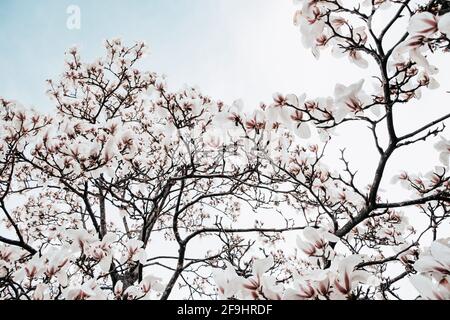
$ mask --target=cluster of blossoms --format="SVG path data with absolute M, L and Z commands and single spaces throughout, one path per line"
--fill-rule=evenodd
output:
M 347 257 L 337 256 L 331 245 L 340 239 L 325 230 L 315 229 L 308 227 L 303 232 L 304 240 L 298 238 L 298 246 L 308 258 L 310 265 L 300 270 L 292 270 L 292 283 L 290 287 L 278 283 L 276 278 L 270 274 L 274 267 L 274 260 L 272 256 L 264 259 L 257 259 L 253 261 L 253 269 L 250 275 L 241 276 L 237 274 L 233 265 L 227 262 L 225 271 L 216 273 L 215 278 L 221 295 L 225 298 L 262 299 L 312 300 L 317 299 L 350 299 L 360 294 L 356 291 L 361 291 L 364 285 L 376 285 L 376 279 L 364 270 L 357 270 L 358 266 L 364 260 L 362 255 L 351 255 Z M 327 265 L 326 269 L 322 268 Z
M 381 156 L 380 165 L 385 165 L 384 157 L 388 158 L 396 150 L 441 133 L 446 126 L 432 128 L 447 119 L 448 115 L 407 135 L 398 136 L 390 118 L 395 104 L 404 104 L 413 98 L 420 99 L 422 88 L 435 89 L 440 86 L 433 77 L 438 70 L 428 62 L 427 55 L 440 49 L 446 52 L 450 43 L 448 39 L 450 14 L 445 11 L 445 4 L 439 1 L 415 7 L 407 1 L 365 1 L 349 4 L 343 1 L 297 0 L 301 7 L 294 16 L 294 22 L 300 29 L 304 46 L 311 49 L 314 56 L 318 59 L 320 51 L 330 46 L 335 57 L 346 56 L 359 67 L 366 68 L 371 58 L 380 68 L 379 82 L 370 93 L 364 90 L 364 80 L 348 86 L 336 84 L 334 96 L 309 99 L 301 95 L 275 93 L 273 104 L 262 107 L 269 112 L 268 121 L 261 115 L 261 127 L 268 123 L 274 131 L 289 137 L 282 129 L 301 138 L 309 138 L 316 132 L 325 146 L 300 147 L 294 143 L 275 143 L 277 152 L 270 161 L 277 167 L 282 180 L 306 191 L 286 196 L 287 202 L 302 212 L 308 226 L 298 242 L 298 248 L 309 257 L 306 262 L 274 252 L 272 256 L 290 263 L 281 270 L 271 257 L 253 263 L 253 273 L 248 273 L 237 263 L 227 263 L 225 270 L 215 275 L 221 296 L 228 298 L 284 299 L 387 298 L 391 295 L 398 298 L 388 287 L 416 271 L 422 274 L 411 277 L 423 299 L 443 299 L 449 295 L 445 268 L 438 277 L 426 278 L 420 266 L 423 259 L 418 250 L 419 241 L 428 230 L 432 230 L 435 240 L 438 227 L 445 224 L 448 213 L 449 178 L 448 173 L 449 143 L 443 135 L 435 146 L 440 155 L 441 165 L 424 174 L 401 173 L 392 178 L 392 183 L 400 182 L 405 189 L 412 191 L 412 200 L 398 203 L 391 202 L 382 195 L 382 190 L 373 193 L 373 184 L 364 189 L 356 187 L 355 176 L 343 154 L 341 159 L 345 166 L 345 174 L 332 170 L 322 161 L 326 146 L 341 124 L 357 121 L 367 122 L 372 130 L 376 146 Z M 409 11 L 411 15 L 407 31 L 391 49 L 382 49 L 384 37 L 394 23 Z M 418 231 L 402 208 L 414 205 L 432 222 L 425 231 Z M 371 25 L 376 13 L 381 14 L 395 8 L 397 15 L 378 36 Z M 387 119 L 390 146 L 383 147 L 378 136 L 379 124 Z M 407 271 L 391 279 L 386 263 L 397 260 Z M 446 250 L 441 244 L 447 240 L 434 241 L 432 247 L 439 247 L 442 255 Z M 395 251 L 393 256 L 386 255 L 385 248 Z M 340 276 L 346 277 L 345 286 L 338 280 Z M 327 231 L 320 237 L 316 228 Z M 344 245 L 351 254 L 342 254 Z M 432 286 L 440 282 L 440 290 Z M 427 199 L 438 200 L 431 205 Z M 361 212 L 355 218 L 354 211 Z M 360 221 L 348 222 L 349 218 Z
M 160 279 L 149 275 L 137 284 L 123 288 L 123 283 L 119 280 L 116 284 L 113 292 L 104 291 L 109 282 L 102 280 L 110 271 L 113 260 L 118 262 L 122 268 L 146 260 L 145 252 L 142 248 L 143 242 L 134 239 L 130 240 L 122 246 L 117 246 L 118 240 L 116 235 L 109 233 L 100 240 L 82 228 L 78 229 L 63 230 L 59 228 L 54 231 L 55 236 L 49 237 L 52 243 L 42 247 L 42 254 L 27 258 L 27 254 L 18 248 L 9 246 L 2 247 L 0 251 L 1 262 L 0 267 L 2 278 L 6 279 L 10 278 L 23 290 L 22 294 L 36 300 L 62 298 L 71 300 L 86 299 L 91 299 L 95 300 L 111 298 L 122 299 L 147 299 L 154 298 L 161 294 L 162 287 Z M 16 263 L 23 260 L 19 269 Z
M 253 269 L 250 275 L 244 277 L 237 274 L 234 266 L 227 262 L 225 270 L 215 273 L 215 280 L 219 288 L 220 295 L 224 298 L 255 299 L 266 299 L 277 300 L 281 299 L 298 300 L 352 299 L 360 296 L 362 292 L 367 295 L 371 288 L 380 284 L 378 279 L 363 268 L 369 264 L 364 262 L 366 257 L 362 255 L 351 255 L 347 257 L 336 257 L 327 269 L 314 268 L 304 269 L 300 272 L 294 271 L 292 277 L 292 287 L 280 285 L 270 273 L 274 266 L 273 257 L 253 260 Z M 418 291 L 423 299 L 449 300 L 450 294 L 448 277 L 449 273 L 449 250 L 448 239 L 444 239 L 433 242 L 428 252 L 423 253 L 414 264 L 414 268 L 418 273 L 410 277 L 411 281 Z M 321 238 L 319 248 L 328 245 Z M 406 254 L 402 254 L 402 259 L 406 262 Z M 383 298 L 380 293 L 374 298 Z M 320 234 L 316 232 L 315 237 Z
M 442 12 L 443 4 L 437 1 L 415 7 L 408 1 L 357 1 L 361 6 L 350 7 L 341 0 L 302 0 L 294 21 L 300 28 L 304 45 L 318 57 L 319 50 L 329 47 L 335 56 L 346 56 L 359 67 L 366 68 L 373 59 L 380 70 L 377 83 L 371 92 L 365 87 L 364 79 L 349 85 L 336 84 L 334 96 L 309 98 L 305 95 L 275 93 L 272 101 L 248 113 L 240 100 L 229 104 L 209 98 L 194 86 L 171 92 L 164 77 L 151 72 L 142 72 L 137 66 L 148 50 L 142 42 L 127 47 L 119 38 L 105 41 L 106 56 L 91 63 L 83 62 L 77 48 L 68 49 L 64 73 L 59 81 L 48 81 L 48 94 L 56 105 L 57 113 L 51 116 L 28 110 L 15 101 L 0 100 L 0 299 L 168 299 L 174 291 L 192 298 L 291 299 L 399 299 L 396 285 L 409 277 L 423 299 L 449 299 L 449 242 L 440 233 L 450 215 L 449 140 L 443 137 L 435 144 L 441 164 L 425 174 L 401 173 L 391 179 L 412 192 L 406 201 L 395 202 L 380 188 L 390 156 L 397 150 L 443 134 L 448 114 L 406 135 L 398 135 L 393 115 L 394 108 L 420 96 L 423 88 L 436 89 L 439 84 L 432 77 L 438 70 L 429 64 L 425 55 L 449 47 L 449 14 Z M 367 124 L 380 157 L 375 174 L 360 179 L 343 150 L 339 159 L 343 169 L 329 162 L 326 153 L 340 127 L 355 122 Z M 408 30 L 391 49 L 384 48 L 383 38 L 396 21 L 404 16 L 411 17 Z M 371 29 L 375 13 L 394 10 L 394 19 L 379 33 Z M 413 206 L 426 221 L 420 228 L 413 226 L 410 212 Z M 297 233 L 297 249 L 287 248 L 289 234 Z M 428 252 L 420 249 L 430 235 L 432 244 Z M 405 271 L 397 275 L 389 268 L 393 264 Z M 389 141 L 384 145 L 379 132 L 384 129 Z M 268 209 L 271 218 L 263 217 Z

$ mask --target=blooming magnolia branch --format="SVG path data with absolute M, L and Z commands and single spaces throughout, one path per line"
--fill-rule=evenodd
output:
M 449 220 L 450 186 L 448 173 L 450 143 L 443 135 L 435 145 L 441 164 L 425 174 L 399 173 L 396 177 L 385 177 L 392 155 L 405 147 L 429 141 L 444 134 L 449 113 L 403 135 L 399 135 L 397 110 L 414 99 L 420 99 L 424 89 L 436 89 L 439 85 L 433 77 L 438 71 L 427 59 L 433 53 L 444 54 L 450 47 L 450 15 L 446 1 L 383 1 L 297 0 L 301 8 L 295 15 L 294 22 L 301 30 L 303 43 L 318 58 L 320 51 L 329 48 L 334 56 L 347 58 L 359 67 L 377 66 L 376 84 L 372 92 L 366 92 L 364 80 L 348 85 L 336 84 L 334 96 L 313 98 L 302 95 L 276 93 L 273 100 L 250 113 L 244 112 L 241 100 L 229 105 L 210 98 L 191 86 L 175 92 L 169 89 L 163 76 L 139 70 L 139 61 L 145 56 L 146 46 L 141 42 L 128 47 L 118 39 L 105 41 L 106 56 L 91 63 L 83 62 L 76 47 L 67 51 L 64 75 L 59 81 L 48 80 L 49 94 L 58 112 L 50 117 L 28 109 L 13 101 L 0 99 L 0 206 L 3 216 L 0 240 L 0 299 L 167 299 L 176 295 L 189 298 L 312 299 L 401 299 L 401 283 L 409 278 L 423 299 L 449 299 L 450 249 L 449 238 L 442 238 Z M 353 126 L 358 131 L 358 122 L 367 125 L 379 156 L 376 170 L 366 180 L 342 150 L 338 159 L 344 168 L 327 166 L 328 149 L 342 126 Z M 382 188 L 385 178 L 400 184 L 412 193 L 410 197 L 394 202 Z M 387 13 L 391 14 L 381 28 L 374 29 L 374 21 Z M 399 34 L 393 31 L 403 19 L 409 23 L 408 30 Z M 411 223 L 414 214 L 424 221 L 419 227 Z M 291 234 L 297 234 L 297 249 L 290 246 Z

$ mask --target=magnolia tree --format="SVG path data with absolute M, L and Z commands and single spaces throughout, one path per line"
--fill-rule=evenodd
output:
M 117 39 L 105 41 L 106 56 L 91 63 L 83 62 L 76 47 L 67 51 L 64 73 L 59 81 L 48 81 L 48 91 L 57 111 L 47 115 L 26 108 L 14 101 L 0 100 L 0 205 L 2 216 L 0 234 L 0 299 L 144 299 L 193 298 L 252 299 L 402 299 L 405 293 L 402 286 L 412 283 L 422 299 L 450 299 L 450 240 L 448 236 L 450 200 L 449 166 L 450 142 L 444 137 L 447 114 L 407 133 L 399 134 L 396 109 L 421 98 L 422 92 L 440 87 L 433 77 L 439 70 L 427 60 L 433 53 L 442 54 L 450 49 L 450 4 L 446 1 L 415 2 L 406 0 L 382 1 L 301 0 L 293 21 L 300 28 L 303 44 L 317 56 L 328 47 L 333 55 L 346 57 L 361 68 L 376 66 L 376 88 L 366 92 L 363 79 L 348 86 L 337 84 L 333 96 L 313 98 L 276 92 L 273 100 L 249 114 L 238 100 L 231 105 L 211 99 L 194 87 L 171 92 L 162 76 L 140 70 L 139 63 L 147 51 L 143 42 L 128 46 Z M 373 138 L 365 143 L 379 152 L 377 169 L 360 177 L 343 151 L 336 157 L 342 164 L 327 160 L 327 149 L 336 142 L 334 136 L 344 125 L 363 131 L 358 123 L 366 124 Z M 394 178 L 384 174 L 392 155 L 402 149 L 421 150 L 427 143 L 436 146 L 435 164 L 424 169 L 426 173 L 399 172 Z M 402 185 L 409 196 L 396 203 L 381 187 L 383 180 Z

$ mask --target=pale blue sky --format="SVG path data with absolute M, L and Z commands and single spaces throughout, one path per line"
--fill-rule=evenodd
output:
M 62 70 L 65 49 L 75 44 L 80 46 L 83 58 L 92 59 L 103 54 L 102 40 L 120 35 L 126 41 L 144 40 L 150 45 L 151 53 L 144 68 L 168 75 L 170 86 L 176 88 L 186 83 L 197 85 L 215 99 L 222 99 L 228 102 L 242 97 L 252 109 L 262 100 L 269 101 L 274 91 L 297 92 L 308 91 L 312 94 L 332 94 L 335 79 L 329 71 L 334 68 L 342 81 L 346 80 L 343 71 L 350 67 L 355 72 L 346 77 L 351 81 L 362 72 L 342 59 L 339 65 L 332 59 L 317 62 L 300 44 L 299 33 L 292 23 L 292 18 L 295 8 L 291 0 L 130 0 L 126 1 L 112 0 L 39 0 L 35 1 L 21 0 L 0 0 L 0 95 L 10 99 L 17 99 L 27 105 L 34 105 L 37 109 L 50 110 L 52 106 L 45 95 L 45 79 L 57 77 Z M 67 7 L 72 4 L 81 7 L 81 30 L 66 29 Z
M 205 39 L 206 26 L 212 23 L 208 14 L 211 9 L 212 1 L 196 1 L 182 0 L 174 1 L 154 0 L 150 1 L 134 0 L 128 1 L 106 0 L 44 0 L 38 1 L 16 0 L 1 0 L 0 5 L 0 71 L 0 94 L 13 98 L 18 98 L 25 103 L 39 104 L 43 103 L 44 80 L 49 77 L 53 77 L 62 71 L 63 53 L 66 48 L 74 44 L 80 45 L 84 56 L 91 58 L 102 54 L 102 39 L 121 36 L 127 41 L 144 40 L 158 48 L 152 56 L 152 66 L 168 60 L 165 56 L 176 57 L 177 45 L 188 40 L 185 35 L 198 34 L 195 39 L 190 39 L 195 47 L 195 40 Z M 78 5 L 81 10 L 81 30 L 69 30 L 66 26 L 67 15 L 66 10 L 70 4 Z

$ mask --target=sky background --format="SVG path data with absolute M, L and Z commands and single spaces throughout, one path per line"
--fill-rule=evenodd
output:
M 143 40 L 150 46 L 150 54 L 142 68 L 166 74 L 170 88 L 175 90 L 186 84 L 199 86 L 203 92 L 215 99 L 231 103 L 236 99 L 243 99 L 248 110 L 254 109 L 261 101 L 270 102 L 273 92 L 294 93 L 299 94 L 306 92 L 311 97 L 333 95 L 335 83 L 350 84 L 364 78 L 369 85 L 376 71 L 372 66 L 365 70 L 352 65 L 345 59 L 336 60 L 323 52 L 321 60 L 316 60 L 309 51 L 302 47 L 298 29 L 293 25 L 292 18 L 296 8 L 291 0 L 130 0 L 126 1 L 110 0 L 43 0 L 39 1 L 17 0 L 0 0 L 0 92 L 0 96 L 7 99 L 18 100 L 43 112 L 53 112 L 54 106 L 46 96 L 46 79 L 57 79 L 63 68 L 65 50 L 74 45 L 79 45 L 83 61 L 92 60 L 104 54 L 103 40 L 121 36 L 127 44 Z M 440 90 L 424 92 L 422 100 L 396 110 L 397 127 L 401 135 L 447 113 L 450 85 L 450 68 L 447 56 L 436 55 L 431 61 L 442 69 L 436 79 L 442 84 Z M 335 145 L 331 150 L 330 166 L 340 166 L 336 161 L 339 148 L 345 147 L 353 169 L 359 170 L 358 180 L 363 184 L 371 180 L 378 159 L 369 130 L 357 131 L 353 127 L 342 129 Z M 402 200 L 406 194 L 396 186 L 389 185 L 389 177 L 401 170 L 424 173 L 438 163 L 437 154 L 430 143 L 420 145 L 422 149 L 406 148 L 393 156 L 386 171 L 388 177 L 381 187 L 389 192 L 390 201 Z M 69 16 L 66 12 L 69 5 L 77 5 L 81 11 L 81 30 L 70 30 L 65 26 Z

